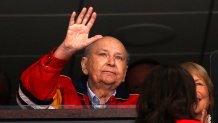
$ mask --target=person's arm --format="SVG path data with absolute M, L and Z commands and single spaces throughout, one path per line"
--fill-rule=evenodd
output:
M 83 8 L 77 19 L 75 20 L 76 13 L 74 11 L 72 14 L 69 24 L 65 40 L 63 42 L 55 51 L 50 53 L 50 54 L 44 56 L 39 60 L 24 71 L 21 76 L 21 81 L 18 93 L 17 99 L 18 104 L 23 105 L 23 104 L 32 105 L 47 105 L 51 104 L 53 100 L 53 96 L 54 96 L 58 87 L 58 82 L 60 78 L 60 74 L 63 68 L 65 63 L 69 60 L 74 53 L 79 50 L 86 47 L 90 44 L 99 39 L 103 36 L 97 35 L 93 37 L 89 38 L 88 37 L 89 32 L 96 18 L 96 13 L 94 12 L 93 14 L 93 9 L 91 6 L 87 12 L 87 8 Z
M 21 81 L 19 87 L 17 98 L 17 101 L 20 106 L 24 105 L 28 105 L 34 108 L 48 108 L 48 106 L 35 106 L 38 105 L 49 105 L 53 102 L 53 98 L 56 93 L 58 88 L 58 82 L 61 78 L 60 79 L 60 74 L 63 68 L 64 68 L 64 64 L 68 61 L 55 58 L 53 54 L 54 50 L 48 54 L 39 59 L 39 60 L 26 69 L 22 74 L 20 79 Z

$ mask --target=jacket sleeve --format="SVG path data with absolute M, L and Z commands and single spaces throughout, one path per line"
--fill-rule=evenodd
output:
M 53 97 L 54 97 L 59 87 L 58 82 L 60 78 L 60 74 L 64 66 L 64 64 L 68 61 L 55 58 L 53 55 L 54 50 L 48 54 L 42 57 L 23 72 L 20 79 L 21 80 L 17 96 L 17 101 L 20 106 L 23 105 L 27 105 L 31 106 L 38 105 L 42 105 L 42 107 L 38 106 L 34 108 L 40 108 L 44 109 L 45 108 L 49 108 L 45 105 L 50 105 L 53 101 Z

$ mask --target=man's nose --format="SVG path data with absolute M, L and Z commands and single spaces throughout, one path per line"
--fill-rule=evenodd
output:
M 112 66 L 116 65 L 115 64 L 115 58 L 111 56 L 109 57 L 108 58 L 108 64 Z

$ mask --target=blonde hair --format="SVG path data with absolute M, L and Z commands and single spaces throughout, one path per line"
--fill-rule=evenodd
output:
M 214 104 L 213 91 L 213 84 L 210 77 L 209 76 L 207 72 L 204 67 L 198 64 L 191 62 L 186 62 L 181 64 L 182 68 L 189 72 L 191 74 L 193 74 L 204 80 L 207 87 L 207 88 L 209 95 L 209 99 L 210 105 L 209 103 L 208 111 L 212 111 L 211 110 Z

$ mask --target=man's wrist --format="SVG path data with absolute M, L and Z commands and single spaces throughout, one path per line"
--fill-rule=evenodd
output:
M 73 48 L 64 48 L 64 46 L 60 45 L 54 53 L 54 56 L 59 59 L 68 60 L 69 60 L 76 51 L 76 50 L 71 49 Z

